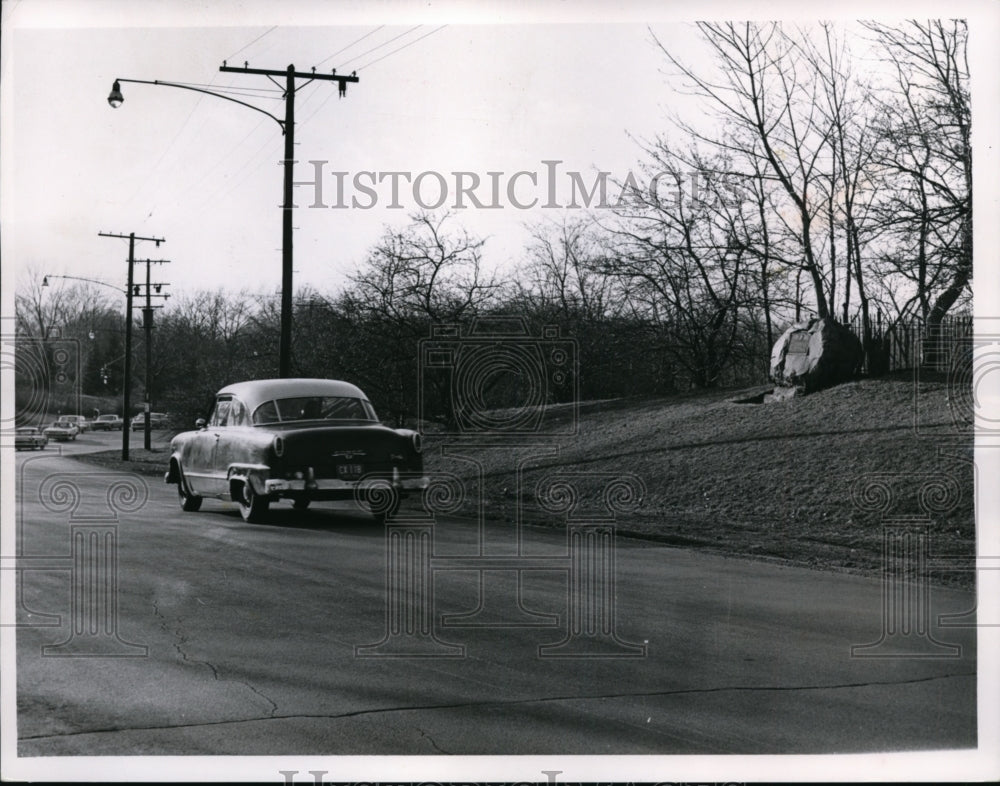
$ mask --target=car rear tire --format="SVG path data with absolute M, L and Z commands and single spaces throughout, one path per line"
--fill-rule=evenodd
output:
M 237 496 L 241 515 L 247 523 L 262 523 L 267 517 L 271 499 L 256 494 L 250 482 L 243 482 Z
M 183 472 L 178 463 L 178 492 L 181 509 L 186 512 L 196 512 L 200 509 L 203 499 L 202 497 L 191 493 L 187 488 Z

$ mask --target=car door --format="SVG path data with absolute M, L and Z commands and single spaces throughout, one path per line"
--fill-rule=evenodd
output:
M 205 428 L 194 432 L 189 432 L 181 460 L 183 472 L 191 493 L 201 496 L 219 496 L 227 492 L 224 466 L 221 471 L 216 461 L 217 445 L 221 437 L 228 415 L 231 402 L 231 396 L 220 396 L 216 401 Z
M 209 470 L 205 477 L 210 485 L 212 495 L 217 496 L 229 494 L 227 472 L 230 461 L 230 449 L 228 435 L 228 424 L 232 402 L 232 396 L 226 395 L 217 398 L 213 416 L 209 422 L 207 432 L 211 436 L 210 445 Z
M 218 424 L 213 463 L 220 473 L 223 494 L 229 492 L 228 470 L 234 464 L 256 463 L 252 441 L 248 437 L 248 429 L 252 431 L 249 413 L 246 407 L 239 398 L 233 396 L 229 398 L 228 407 Z

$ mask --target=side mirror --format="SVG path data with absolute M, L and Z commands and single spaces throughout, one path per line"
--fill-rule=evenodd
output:
M 198 418 L 195 422 L 195 428 L 198 430 L 202 430 L 206 428 L 207 424 L 206 420 L 203 418 Z

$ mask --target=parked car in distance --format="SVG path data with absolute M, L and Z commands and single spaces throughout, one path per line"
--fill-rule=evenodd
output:
M 62 422 L 70 422 L 77 426 L 79 433 L 86 433 L 90 428 L 90 423 L 83 415 L 59 415 L 57 419 Z
M 73 422 L 65 420 L 58 420 L 43 430 L 47 438 L 60 441 L 75 440 L 79 432 L 78 426 Z
M 166 428 L 168 425 L 168 416 L 164 413 L 150 412 L 150 429 Z M 131 429 L 135 431 L 144 429 L 145 417 L 144 413 L 139 413 L 131 420 Z
M 45 449 L 48 442 L 48 438 L 43 432 L 40 427 L 29 426 L 27 427 L 18 427 L 15 432 L 15 450 L 28 449 Z
M 123 420 L 118 414 L 107 414 L 103 415 L 99 415 L 96 419 L 91 422 L 91 428 L 95 431 L 104 430 L 102 431 L 119 430 L 123 429 Z
M 176 484 L 183 511 L 198 511 L 205 496 L 238 502 L 243 519 L 253 523 L 266 519 L 271 503 L 288 498 L 296 509 L 303 510 L 313 501 L 363 500 L 379 521 L 394 514 L 403 495 L 426 488 L 420 435 L 414 431 L 382 426 L 366 395 L 354 385 L 336 380 L 292 378 L 239 382 L 219 390 L 209 420 L 198 419 L 196 429 L 173 437 L 166 482 Z

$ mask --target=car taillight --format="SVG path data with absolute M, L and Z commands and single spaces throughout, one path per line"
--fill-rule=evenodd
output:
M 279 457 L 283 456 L 284 450 L 284 446 L 283 439 L 279 436 L 275 436 L 273 442 L 273 449 L 276 456 Z
M 412 440 L 414 451 L 419 455 L 422 451 L 422 442 L 420 434 L 415 432 L 412 436 Z

